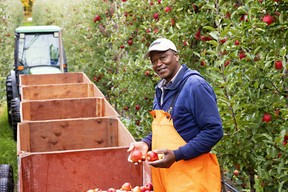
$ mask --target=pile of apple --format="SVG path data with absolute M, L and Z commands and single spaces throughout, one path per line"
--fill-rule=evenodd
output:
M 128 182 L 127 182 L 123 184 L 120 189 L 110 188 L 106 191 L 103 191 L 103 190 L 99 188 L 93 189 L 88 190 L 87 192 L 153 192 L 153 187 L 152 183 L 147 183 L 146 185 L 140 186 L 136 186 L 132 187 L 132 185 Z M 157 154 L 156 152 L 152 151 L 148 151 L 146 155 L 143 155 L 141 151 L 137 150 L 134 150 L 130 155 L 127 160 L 135 164 L 139 164 L 144 161 L 146 160 L 149 162 L 155 161 L 163 158 L 164 157 L 163 154 Z
M 156 152 L 152 151 L 148 151 L 146 155 L 143 155 L 141 151 L 137 150 L 133 150 L 135 151 L 131 152 L 130 156 L 128 160 L 136 164 L 141 163 L 143 161 L 147 160 L 149 162 L 155 161 L 163 158 L 163 154 L 157 154 Z
M 138 186 L 132 187 L 132 186 L 129 182 L 125 182 L 127 183 L 124 183 L 120 189 L 110 188 L 106 191 L 101 190 L 100 188 L 92 189 L 91 189 L 86 192 L 153 192 L 153 187 L 152 183 L 147 183 L 146 185 L 142 186 Z

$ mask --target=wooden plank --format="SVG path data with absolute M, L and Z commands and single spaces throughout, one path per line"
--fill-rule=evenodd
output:
M 21 152 L 44 152 L 66 150 L 86 149 L 93 148 L 116 147 L 118 146 L 118 129 L 124 129 L 124 127 L 120 128 L 117 127 L 119 119 L 115 118 L 88 118 L 86 119 L 55 120 L 49 121 L 43 121 L 27 122 L 20 124 L 19 129 L 20 136 L 19 140 L 21 144 L 20 145 L 18 151 Z M 130 141 L 134 140 L 130 137 Z M 29 142 L 29 146 L 25 143 Z
M 30 145 L 31 147 L 30 140 L 31 136 L 30 135 L 30 126 L 28 124 L 18 123 L 17 130 L 17 155 L 18 155 L 24 151 L 31 151 Z
M 30 106 L 30 102 L 20 102 L 20 116 L 21 122 L 26 121 L 24 120 L 29 120 L 31 119 L 31 115 L 30 113 L 31 109 Z
M 25 86 L 21 88 L 22 98 L 22 100 L 46 100 L 51 99 L 72 98 L 76 98 L 89 97 L 89 93 L 91 96 L 95 96 L 90 93 L 89 92 L 88 88 L 89 84 L 85 83 L 73 84 L 75 83 L 71 84 L 67 84 L 45 85 L 41 85 Z
M 24 75 L 20 75 L 20 86 L 40 85 L 49 84 L 58 84 L 77 83 L 91 83 L 90 79 L 82 72 L 68 72 L 70 73 L 52 74 L 42 74 Z
M 98 87 L 96 85 L 92 83 L 88 84 L 88 96 L 91 97 L 105 97 Z

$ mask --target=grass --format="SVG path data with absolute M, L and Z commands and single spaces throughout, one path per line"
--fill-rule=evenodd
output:
M 10 164 L 13 168 L 14 180 L 16 183 L 18 175 L 17 169 L 18 171 L 17 162 L 17 152 L 16 143 L 13 138 L 13 132 L 10 126 L 9 126 L 7 114 L 7 109 L 6 104 L 0 103 L 0 164 Z

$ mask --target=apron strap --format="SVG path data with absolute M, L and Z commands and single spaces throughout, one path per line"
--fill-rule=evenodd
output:
M 190 77 L 194 75 L 196 75 L 204 79 L 204 77 L 197 73 L 192 73 L 188 75 L 182 82 L 179 88 L 175 94 L 173 99 L 170 105 L 168 112 L 171 116 L 172 119 L 172 111 L 176 102 L 177 99 L 180 93 L 186 82 L 189 78 Z

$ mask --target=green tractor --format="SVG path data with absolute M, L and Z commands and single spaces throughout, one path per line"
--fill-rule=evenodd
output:
M 10 124 L 13 130 L 14 140 L 17 141 L 17 123 L 20 122 L 20 105 L 21 95 L 19 87 L 19 75 L 24 74 L 44 74 L 63 73 L 68 71 L 65 53 L 62 40 L 62 28 L 55 26 L 22 26 L 15 29 L 15 35 L 14 63 L 14 69 L 10 71 L 10 73 L 6 79 L 6 91 L 8 118 Z

